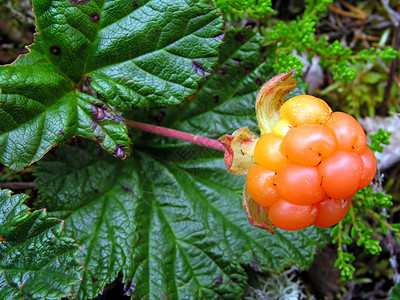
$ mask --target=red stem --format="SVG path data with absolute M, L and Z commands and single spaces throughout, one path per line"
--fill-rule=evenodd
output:
M 125 120 L 125 123 L 130 127 L 141 130 L 153 133 L 170 137 L 186 141 L 204 146 L 225 152 L 226 149 L 219 141 L 187 133 L 176 130 L 149 124 L 138 122 L 133 121 Z

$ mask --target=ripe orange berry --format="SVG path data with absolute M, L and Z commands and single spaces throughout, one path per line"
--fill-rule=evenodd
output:
M 320 202 L 315 204 L 315 206 L 318 210 L 318 216 L 315 221 L 314 225 L 319 227 L 326 228 L 334 225 L 341 221 L 346 215 L 350 206 L 351 200 L 354 197 L 352 196 L 344 199 L 335 199 L 329 198 Z
M 318 209 L 313 205 L 302 205 L 294 204 L 285 200 L 286 199 L 281 199 L 269 208 L 268 213 L 270 219 L 273 224 L 278 227 L 285 230 L 299 230 L 314 224 L 315 221 L 318 215 Z
M 323 158 L 331 154 L 336 149 L 336 140 L 332 133 L 324 126 L 317 124 L 304 124 L 290 130 L 286 135 L 282 143 L 282 149 L 288 159 L 291 161 L 301 164 L 317 166 Z
M 322 124 L 331 131 L 335 137 L 337 141 L 337 150 L 350 151 L 355 152 L 360 154 L 364 153 L 367 146 L 367 141 L 365 133 L 363 129 L 356 119 L 349 115 L 345 113 L 341 112 L 334 112 L 331 117 Z
M 294 163 L 288 163 L 277 174 L 275 182 L 278 193 L 284 198 L 293 203 L 300 204 L 309 204 L 321 201 L 326 198 L 326 194 L 321 185 L 321 177 L 318 171 L 317 167 L 302 165 Z
M 377 163 L 376 158 L 372 150 L 368 147 L 366 147 L 365 153 L 361 155 L 363 162 L 364 167 L 360 182 L 358 188 L 359 189 L 361 189 L 369 185 L 374 178 L 377 170 Z
M 355 152 L 338 151 L 324 159 L 318 167 L 320 173 L 322 177 L 322 186 L 330 198 L 345 198 L 351 196 L 357 191 L 363 172 L 364 165 L 361 156 Z
M 307 95 L 301 95 L 292 98 L 286 101 L 282 106 L 280 110 L 280 118 L 288 120 L 292 124 L 296 126 L 304 124 L 320 124 L 324 121 L 330 116 L 332 112 L 331 108 L 327 105 L 325 101 L 315 97 Z
M 247 187 L 250 194 L 254 201 L 263 206 L 269 206 L 273 205 L 273 204 L 282 197 L 278 193 L 274 184 L 276 172 L 265 168 L 259 164 L 255 164 L 249 169 L 247 176 Z
M 260 139 L 258 140 L 254 150 L 254 157 L 257 162 L 268 169 L 276 171 L 280 170 L 287 161 L 280 150 L 281 145 L 283 138 L 270 133 L 262 135 Z

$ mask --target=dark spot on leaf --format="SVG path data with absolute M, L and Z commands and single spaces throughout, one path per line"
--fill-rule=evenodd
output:
M 93 13 L 89 15 L 89 18 L 92 23 L 98 23 L 100 19 L 100 14 L 97 12 L 93 12 Z
M 238 278 L 236 277 L 231 277 L 233 278 L 229 281 L 232 283 L 237 283 L 238 282 Z
M 217 286 L 223 283 L 223 278 L 224 277 L 220 276 L 216 278 L 214 282 L 214 285 Z
M 127 78 L 125 77 L 122 79 L 125 81 L 127 81 Z
M 112 119 L 116 124 L 117 122 L 117 124 L 122 122 L 123 120 L 121 117 L 116 114 L 114 114 L 112 115 Z
M 97 195 L 99 192 L 100 191 L 96 188 L 94 188 L 93 190 Z
M 87 77 L 87 83 L 90 85 L 93 79 L 92 77 Z
M 238 58 L 232 58 L 232 62 L 235 64 L 241 64 L 243 62 L 242 59 Z
M 218 95 L 214 95 L 213 97 L 213 101 L 215 104 L 219 104 L 220 100 L 220 96 Z
M 251 72 L 251 69 L 247 67 L 246 69 L 245 67 L 245 71 L 247 74 Z
M 62 135 L 66 134 L 65 133 L 65 132 L 62 128 L 60 131 L 59 129 L 59 134 Z
M 241 32 L 239 32 L 235 34 L 234 39 L 235 41 L 240 43 L 243 44 L 245 42 L 246 38 L 245 34 Z
M 219 75 L 225 75 L 227 72 L 227 68 L 226 67 L 222 67 L 218 69 L 217 72 Z
M 134 8 L 135 10 L 139 8 L 139 3 L 135 1 L 132 3 L 133 10 Z
M 197 73 L 197 74 L 205 77 L 211 75 L 211 73 L 206 71 L 206 70 L 203 64 L 200 62 L 193 60 L 191 66 L 194 72 Z
M 111 153 L 115 156 L 122 159 L 126 159 L 127 158 L 126 154 L 127 150 L 127 147 L 122 145 L 116 145 L 116 147 L 114 151 Z
M 267 57 L 263 56 L 262 55 L 261 60 L 262 63 L 265 62 L 266 58 Z
M 161 123 L 165 120 L 166 114 L 167 113 L 163 110 L 159 110 L 161 111 L 158 111 L 154 118 L 156 122 L 156 123 L 160 124 Z
M 214 36 L 212 38 L 216 40 L 222 41 L 224 39 L 225 35 L 225 34 L 223 31 L 222 33 Z
M 263 84 L 263 82 L 261 78 L 259 77 L 257 77 L 256 80 L 257 81 L 255 81 L 258 86 L 262 86 Z
M 87 3 L 91 1 L 92 0 L 69 0 L 70 3 L 77 5 L 82 5 Z
M 267 47 L 268 46 L 264 45 L 260 47 L 259 50 L 260 53 L 264 53 L 266 51 Z
M 131 187 L 125 184 L 123 185 L 122 186 L 123 190 L 127 192 L 132 193 L 133 191 Z
M 257 272 L 261 271 L 260 270 L 258 261 L 256 257 L 253 257 L 252 261 L 251 262 L 251 267 Z
M 61 48 L 59 46 L 53 45 L 49 47 L 49 50 L 51 54 L 57 56 L 61 55 Z
M 99 279 L 95 277 L 92 277 L 92 282 L 96 282 L 100 280 Z
M 103 139 L 101 136 L 96 136 L 95 139 L 98 143 L 102 143 Z
M 112 116 L 112 115 L 107 106 L 101 103 L 94 103 L 96 104 L 91 103 L 91 111 L 93 115 L 93 119 L 96 121 L 102 121 L 106 119 L 110 119 Z

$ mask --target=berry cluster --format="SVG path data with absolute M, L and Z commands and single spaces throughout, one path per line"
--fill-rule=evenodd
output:
M 262 134 L 255 147 L 254 156 L 257 163 L 251 167 L 247 175 L 247 187 L 252 198 L 265 209 L 273 225 L 286 230 L 298 230 L 314 224 L 319 227 L 329 227 L 339 222 L 346 214 L 349 208 L 351 200 L 357 191 L 367 186 L 375 176 L 377 164 L 374 154 L 367 146 L 366 136 L 360 124 L 350 115 L 340 112 L 332 112 L 331 108 L 322 100 L 308 95 L 302 95 L 290 99 L 283 104 L 280 111 L 280 118 L 273 128 L 271 133 Z

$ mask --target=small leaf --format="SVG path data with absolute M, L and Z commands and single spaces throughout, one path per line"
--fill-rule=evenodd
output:
M 273 235 L 276 228 L 270 220 L 267 213 L 265 211 L 262 206 L 255 202 L 252 198 L 248 190 L 247 185 L 245 185 L 243 192 L 243 206 L 246 212 L 248 218 L 251 225 L 264 229 L 267 229 Z
M 368 84 L 375 84 L 382 80 L 382 75 L 379 73 L 373 72 L 369 72 L 365 74 L 361 77 L 362 81 Z
M 295 88 L 297 84 L 294 78 L 294 74 L 297 70 L 293 70 L 289 72 L 277 75 L 264 84 L 257 96 L 256 105 L 256 111 L 257 119 L 261 133 L 262 134 L 271 132 L 274 125 L 279 120 L 280 108 L 283 104 L 285 100 L 285 96 L 293 89 Z
M 225 153 L 225 163 L 229 171 L 234 174 L 239 175 L 245 175 L 251 167 L 252 165 L 256 163 L 254 157 L 254 149 L 256 144 L 259 138 L 247 128 L 241 128 L 234 132 L 232 136 L 225 135 L 218 140 L 224 145 L 227 150 Z
M 78 271 L 81 267 L 76 258 L 80 248 L 72 240 L 62 236 L 63 222 L 53 218 L 48 218 L 45 210 L 30 212 L 28 207 L 22 203 L 29 197 L 23 194 L 12 196 L 10 190 L 0 190 L 0 299 L 37 299 L 41 298 L 50 299 L 56 299 L 70 295 L 72 289 L 79 281 Z

